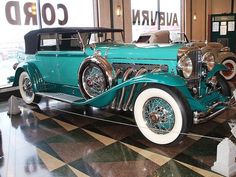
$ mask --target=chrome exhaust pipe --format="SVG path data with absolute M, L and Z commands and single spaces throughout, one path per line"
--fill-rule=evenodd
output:
M 137 84 L 133 84 L 131 89 L 130 94 L 126 103 L 125 105 L 124 103 L 123 110 L 126 111 L 127 111 L 133 97 L 133 93 L 135 89 L 136 85 Z M 146 68 L 142 68 L 140 69 L 139 69 L 137 73 L 135 74 L 135 78 L 136 77 L 147 72 L 147 69 Z
M 112 108 L 110 109 L 115 109 L 116 108 L 116 104 L 117 96 L 115 96 L 112 102 L 110 107 Z M 116 71 L 116 76 L 115 81 L 117 79 L 121 72 L 121 70 L 119 67 Z
M 116 109 L 119 110 L 117 111 L 121 110 L 122 103 L 124 98 L 125 92 L 125 87 L 122 88 L 120 99 L 117 107 Z M 133 72 L 134 72 L 133 68 L 128 68 L 125 72 L 123 78 L 123 82 L 125 82 L 128 78 L 129 75 Z
M 161 72 L 161 69 L 159 68 L 155 68 L 150 72 L 152 73 L 156 73 Z M 129 110 L 132 111 L 133 111 L 134 104 L 133 106 L 132 101 L 129 107 Z M 146 82 L 143 86 L 143 87 L 147 85 L 147 84 Z

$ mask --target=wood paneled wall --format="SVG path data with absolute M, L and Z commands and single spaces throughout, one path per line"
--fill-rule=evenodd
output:
M 212 14 L 231 13 L 232 9 L 235 14 L 236 12 L 236 0 L 182 0 L 183 7 L 181 7 L 182 11 L 183 18 L 182 22 L 183 22 L 181 30 L 185 32 L 190 40 L 199 41 L 203 41 L 208 40 L 209 26 L 209 22 L 208 17 Z M 132 38 L 131 9 L 131 0 L 96 0 L 98 3 L 98 12 L 99 26 L 107 27 L 122 28 L 125 30 L 125 36 L 126 42 L 131 42 Z M 122 7 L 122 16 L 116 16 L 116 10 L 118 4 Z M 195 21 L 192 17 L 196 16 Z
M 132 33 L 131 14 L 131 0 L 98 0 L 98 7 L 99 25 L 97 26 L 104 27 L 109 27 L 116 28 L 120 28 L 125 30 L 125 42 L 131 42 L 132 38 Z M 118 6 L 120 6 L 122 11 L 122 15 L 117 17 L 116 10 Z
M 190 40 L 197 41 L 204 41 L 209 39 L 209 15 L 214 14 L 231 13 L 233 8 L 233 13 L 235 13 L 236 11 L 236 1 L 232 0 L 185 0 L 185 14 L 186 12 L 185 21 L 185 32 Z M 196 16 L 196 19 L 194 19 L 194 16 Z

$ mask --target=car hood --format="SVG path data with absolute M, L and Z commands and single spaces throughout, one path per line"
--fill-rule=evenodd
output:
M 209 43 L 201 42 L 191 42 L 190 45 L 192 47 L 197 47 L 202 50 L 203 53 L 205 53 L 209 51 L 215 53 L 216 53 L 220 52 L 223 47 L 224 46 L 220 43 L 216 42 L 207 42 Z
M 180 44 L 96 44 L 95 50 L 100 50 L 102 54 L 102 56 L 106 56 L 109 58 L 134 59 L 168 59 L 177 60 L 178 50 L 184 46 Z M 92 50 L 91 47 L 90 50 Z

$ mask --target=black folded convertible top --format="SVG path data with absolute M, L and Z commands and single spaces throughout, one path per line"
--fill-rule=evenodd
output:
M 88 32 L 95 33 L 104 32 L 102 33 L 111 32 L 121 32 L 124 30 L 120 29 L 116 29 L 100 27 L 60 27 L 58 28 L 45 28 L 34 30 L 31 31 L 24 35 L 25 42 L 25 54 L 34 54 L 37 52 L 39 44 L 39 34 L 48 33 L 48 34 L 61 33 L 59 34 L 66 33 L 81 33 Z

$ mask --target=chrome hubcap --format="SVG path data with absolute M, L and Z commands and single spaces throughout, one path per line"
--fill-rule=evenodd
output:
M 32 84 L 29 78 L 24 78 L 23 83 L 23 89 L 26 95 L 26 97 L 31 98 L 33 95 Z
M 157 98 L 151 98 L 146 101 L 143 107 L 143 115 L 144 121 L 145 121 L 148 128 L 155 133 L 162 134 L 166 134 L 172 130 L 174 126 L 175 120 L 174 110 L 172 108 L 168 102 L 161 98 L 155 97 Z
M 230 76 L 235 72 L 234 69 L 233 65 L 230 63 L 226 63 L 225 65 L 228 69 L 229 70 L 225 71 L 222 72 L 225 77 L 229 77 Z

